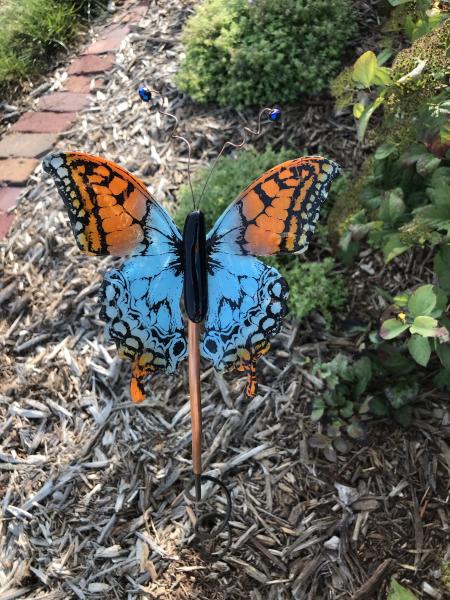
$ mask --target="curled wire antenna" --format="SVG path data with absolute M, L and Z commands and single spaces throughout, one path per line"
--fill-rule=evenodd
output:
M 264 115 L 267 114 L 270 120 L 275 122 L 280 120 L 281 116 L 281 110 L 276 107 L 266 107 L 261 109 L 258 116 L 257 129 L 253 130 L 248 127 L 243 127 L 243 140 L 238 144 L 228 141 L 224 143 L 219 153 L 215 159 L 211 167 L 201 192 L 197 206 L 199 206 L 203 197 L 212 174 L 219 160 L 228 146 L 238 149 L 244 147 L 248 140 L 248 135 L 252 135 L 256 136 L 260 135 L 262 126 L 261 122 Z
M 188 181 L 192 197 L 194 211 L 196 209 L 195 198 L 191 178 L 191 155 L 192 151 L 190 142 L 184 137 L 175 133 L 179 126 L 179 121 L 176 116 L 166 111 L 162 110 L 161 106 L 164 106 L 164 97 L 162 93 L 156 90 L 151 89 L 145 85 L 141 85 L 139 88 L 139 95 L 142 101 L 146 103 L 150 103 L 150 110 L 156 110 L 160 114 L 174 119 L 175 125 L 170 135 L 170 139 L 178 139 L 182 141 L 187 145 L 188 151 Z

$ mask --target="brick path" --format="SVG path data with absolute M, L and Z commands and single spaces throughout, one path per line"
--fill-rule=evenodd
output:
M 14 219 L 14 210 L 30 177 L 45 155 L 50 152 L 61 135 L 71 127 L 77 118 L 78 112 L 90 105 L 93 99 L 92 93 L 101 86 L 102 76 L 114 66 L 117 52 L 130 30 L 131 25 L 139 20 L 147 12 L 148 2 L 132 5 L 124 12 L 119 21 L 102 30 L 97 40 L 82 50 L 79 56 L 72 61 L 67 70 L 68 76 L 64 83 L 64 90 L 44 95 L 37 101 L 36 110 L 25 112 L 12 126 L 0 141 L 0 240 L 5 237 Z

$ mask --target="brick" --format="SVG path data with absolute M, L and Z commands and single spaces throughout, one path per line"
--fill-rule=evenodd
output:
M 4 213 L 0 211 L 0 240 L 4 238 L 10 229 L 14 219 L 14 214 L 12 213 Z
M 23 191 L 23 189 L 19 187 L 2 187 L 0 190 L 0 212 L 7 212 L 16 207 L 18 199 Z
M 13 184 L 14 185 L 25 185 L 30 175 L 38 165 L 40 161 L 35 159 L 27 158 L 10 158 L 6 159 L 0 160 L 0 181 Z
M 31 158 L 38 158 L 48 153 L 55 145 L 58 139 L 57 134 L 43 133 L 10 133 L 0 140 L 0 158 L 16 157 Z
M 43 112 L 27 112 L 22 115 L 16 123 L 12 126 L 10 131 L 37 133 L 60 133 L 66 131 L 74 121 L 76 118 L 76 113 L 71 112 L 67 113 Z
M 62 92 L 56 92 L 40 97 L 37 104 L 38 109 L 43 111 L 64 112 L 77 112 L 88 106 L 93 100 L 87 95 L 82 93 Z
M 68 70 L 69 75 L 72 74 L 78 74 L 101 73 L 109 70 L 115 63 L 115 54 L 105 54 L 103 55 L 86 55 L 74 60 Z
M 83 55 L 102 54 L 116 51 L 120 48 L 121 42 L 125 39 L 129 32 L 129 26 L 124 26 L 120 27 L 116 26 L 105 31 L 98 40 L 90 45 L 84 50 Z
M 76 76 L 74 75 L 67 78 L 65 82 L 64 87 L 67 92 L 80 93 L 88 93 L 100 87 L 101 83 L 100 79 L 93 79 L 88 76 Z M 95 81 L 94 82 L 91 89 L 91 81 Z

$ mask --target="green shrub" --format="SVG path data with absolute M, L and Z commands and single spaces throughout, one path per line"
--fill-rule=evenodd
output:
M 281 257 L 273 261 L 274 266 L 278 269 L 288 282 L 289 288 L 289 309 L 294 318 L 301 319 L 313 311 L 319 311 L 325 319 L 329 326 L 332 321 L 331 309 L 339 310 L 344 307 L 347 296 L 346 285 L 342 277 L 333 273 L 335 262 L 331 257 L 327 257 L 321 262 L 304 262 L 294 257 Z
M 417 39 L 410 48 L 400 51 L 394 60 L 391 71 L 392 81 L 383 92 L 384 117 L 376 132 L 376 137 L 383 142 L 366 162 L 359 175 L 348 182 L 346 187 L 338 196 L 329 219 L 331 238 L 340 237 L 340 248 L 349 255 L 354 255 L 360 239 L 370 231 L 369 241 L 383 250 L 387 262 L 414 245 L 429 243 L 434 245 L 447 243 L 450 233 L 450 210 L 446 202 L 450 189 L 450 182 L 448 177 L 450 138 L 449 120 L 450 108 L 450 91 L 445 86 L 445 74 L 450 71 L 450 59 L 448 55 L 450 27 L 449 18 L 431 32 Z M 346 71 L 334 81 L 333 87 L 338 102 L 355 101 L 348 96 L 351 92 L 349 73 Z
M 349 2 L 345 0 L 336 0 L 330 3 L 326 0 L 255 0 L 251 3 L 247 0 L 204 0 L 187 23 L 183 32 L 185 52 L 177 78 L 177 86 L 199 102 L 215 101 L 223 106 L 227 105 L 239 107 L 252 105 L 294 101 L 300 93 L 312 94 L 325 89 L 330 76 L 338 67 L 344 47 L 355 33 L 356 28 Z
M 279 270 L 287 280 L 290 288 L 289 305 L 291 314 L 299 319 L 316 310 L 320 311 L 327 322 L 331 322 L 331 308 L 339 309 L 343 307 L 346 297 L 346 292 L 342 277 L 332 273 L 334 262 L 331 258 L 326 258 L 321 262 L 305 262 L 297 257 L 281 256 L 264 259 Z M 211 228 L 216 220 L 234 199 L 256 178 L 267 170 L 278 164 L 296 157 L 292 151 L 284 150 L 276 152 L 270 148 L 259 154 L 252 147 L 232 156 L 223 157 L 213 172 L 199 207 L 205 215 L 207 229 Z M 192 211 L 192 196 L 188 185 L 182 185 L 177 194 L 178 205 L 174 218 L 178 226 L 182 229 L 187 215 Z M 193 178 L 194 195 L 197 202 L 210 169 L 200 169 Z
M 72 41 L 80 27 L 80 19 L 86 16 L 95 14 L 105 2 L 105 0 L 22 0 L 18 1 L 8 0 L 0 9 L 0 89 L 4 89 L 38 73 L 50 63 L 61 50 L 67 50 L 66 46 Z
M 419 3 L 407 2 L 412 11 L 401 8 L 401 31 L 409 24 L 408 36 L 415 42 L 395 56 L 391 68 L 383 68 L 383 64 L 392 57 L 393 51 L 385 49 L 378 54 L 368 51 L 333 81 L 332 91 L 340 108 L 352 105 L 360 139 L 374 110 L 381 106 L 383 117 L 371 134 L 379 144 L 355 177 L 346 177 L 335 191 L 337 197 L 328 219 L 329 232 L 341 258 L 349 262 L 358 254 L 361 241 L 366 236 L 374 249 L 381 250 L 386 263 L 407 250 L 424 245 L 430 250 L 428 257 L 433 260 L 434 276 L 427 271 L 426 280 L 414 290 L 401 291 L 394 297 L 377 288 L 371 292 L 389 303 L 381 317 L 379 331 L 369 331 L 363 345 L 365 362 L 333 361 L 319 367 L 325 369 L 327 389 L 313 404 L 312 418 L 332 421 L 318 442 L 325 449 L 337 449 L 350 417 L 352 426 L 367 419 L 369 413 L 394 419 L 402 425 L 410 424 L 413 417 L 413 403 L 422 398 L 431 386 L 450 390 L 450 356 L 448 303 L 450 290 L 450 93 L 447 80 L 450 69 L 450 20 L 441 15 L 434 20 L 431 13 L 418 14 Z M 364 379 L 364 393 L 360 394 L 360 378 Z M 420 3 L 422 12 L 426 1 Z
M 416 40 L 410 47 L 403 50 L 396 56 L 392 66 L 393 79 L 397 82 L 385 102 L 385 124 L 383 133 L 389 132 L 392 140 L 396 134 L 394 142 L 401 143 L 404 138 L 404 130 L 413 119 L 417 118 L 418 108 L 448 88 L 448 77 L 450 70 L 450 19 L 446 19 L 442 24 L 432 31 Z

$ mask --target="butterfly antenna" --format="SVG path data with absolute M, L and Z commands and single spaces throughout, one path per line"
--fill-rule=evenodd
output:
M 175 125 L 171 132 L 169 139 L 176 139 L 180 140 L 186 144 L 188 149 L 188 181 L 192 197 L 194 211 L 196 207 L 195 200 L 191 177 L 191 158 L 192 150 L 190 142 L 183 136 L 176 134 L 176 132 L 179 126 L 179 121 L 176 116 L 166 111 L 162 110 L 161 106 L 164 106 L 164 97 L 162 93 L 156 90 L 151 89 L 145 85 L 141 85 L 139 88 L 139 95 L 142 101 L 150 104 L 150 110 L 157 110 L 159 114 L 172 118 L 175 122 Z
M 268 107 L 261 109 L 258 116 L 257 129 L 253 130 L 247 126 L 243 128 L 243 140 L 238 144 L 228 141 L 224 143 L 219 153 L 215 159 L 210 169 L 199 198 L 198 205 L 199 207 L 212 174 L 219 160 L 228 146 L 238 149 L 244 147 L 248 140 L 248 135 L 258 136 L 261 134 L 262 124 L 262 118 L 266 113 L 271 121 L 279 121 L 281 117 L 281 111 L 278 107 L 273 108 Z

